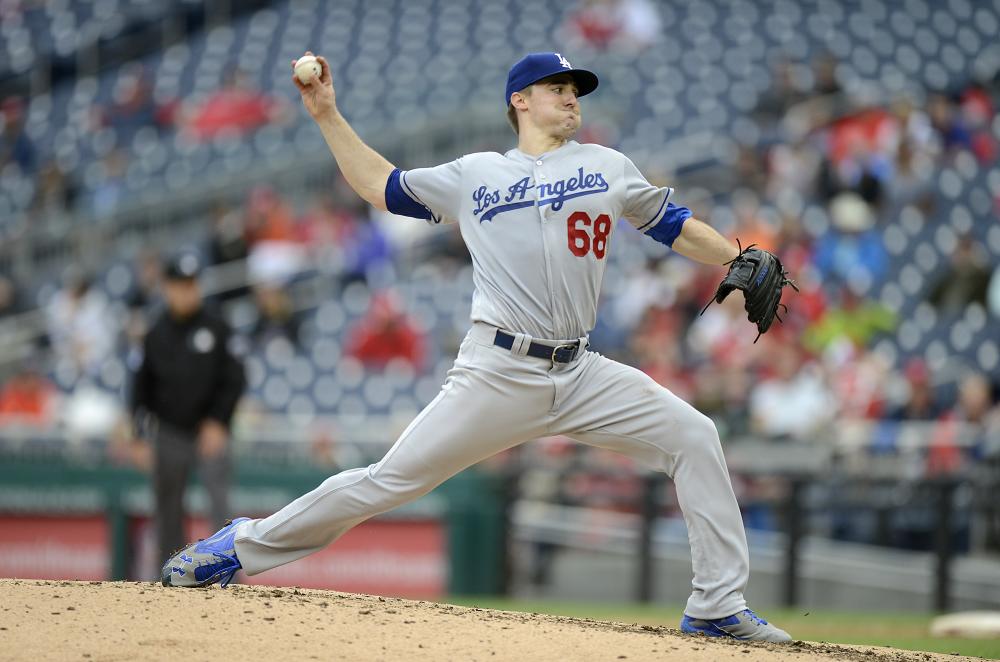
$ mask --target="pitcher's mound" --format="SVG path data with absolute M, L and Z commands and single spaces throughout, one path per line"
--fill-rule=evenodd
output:
M 704 661 L 862 660 L 866 662 L 952 661 L 964 658 L 873 647 L 853 647 L 799 642 L 783 645 L 749 643 L 684 636 L 673 629 L 463 607 L 443 604 L 313 590 L 247 586 L 201 589 L 164 588 L 154 583 L 42 581 L 0 579 L 0 660 L 163 660 L 248 662 L 258 660 L 436 661 L 440 660 L 541 661 Z

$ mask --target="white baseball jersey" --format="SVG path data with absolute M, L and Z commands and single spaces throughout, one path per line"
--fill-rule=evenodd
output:
M 474 264 L 474 294 L 470 318 L 505 329 L 547 339 L 572 339 L 584 336 L 594 327 L 609 242 L 620 217 L 668 246 L 678 234 L 690 211 L 667 203 L 674 189 L 652 186 L 627 157 L 607 147 L 573 142 L 535 158 L 515 148 L 502 155 L 491 152 L 470 154 L 440 166 L 406 171 L 399 174 L 397 190 L 390 183 L 386 197 L 390 211 L 415 216 L 412 201 L 430 222 L 458 222 Z M 398 189 L 406 193 L 410 200 L 400 200 Z

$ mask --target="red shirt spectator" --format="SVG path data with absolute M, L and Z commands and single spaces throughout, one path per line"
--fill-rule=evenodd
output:
M 615 0 L 586 0 L 568 17 L 568 26 L 572 34 L 578 37 L 595 49 L 605 50 L 618 35 L 622 27 L 619 18 L 616 14 Z
M 208 140 L 227 131 L 238 135 L 242 135 L 277 120 L 284 111 L 280 101 L 250 87 L 243 76 L 237 75 L 222 88 L 193 110 L 187 126 L 198 139 Z
M 363 319 L 350 331 L 345 353 L 358 359 L 368 368 L 383 369 L 392 359 L 401 358 L 418 370 L 423 366 L 425 355 L 425 342 L 422 334 L 416 328 L 411 320 L 399 309 L 399 305 L 391 295 L 384 293 L 374 296 L 368 315 Z
M 899 133 L 898 119 L 889 112 L 880 108 L 871 108 L 836 120 L 830 125 L 829 144 L 829 152 L 831 160 L 838 165 L 855 156 L 859 151 L 881 153 L 888 151 L 888 146 Z
M 17 424 L 37 426 L 44 426 L 51 423 L 56 395 L 55 388 L 37 372 L 29 369 L 20 372 L 12 377 L 0 390 L 0 424 Z

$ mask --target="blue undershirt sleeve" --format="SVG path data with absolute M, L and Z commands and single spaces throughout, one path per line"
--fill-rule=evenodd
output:
M 387 208 L 391 213 L 430 221 L 433 217 L 431 210 L 413 199 L 405 190 L 400 180 L 402 171 L 396 167 L 388 178 L 385 190 L 385 199 Z
M 670 247 L 681 232 L 684 222 L 693 215 L 689 208 L 676 205 L 668 202 L 666 210 L 663 215 L 657 223 L 643 233 L 657 241 Z

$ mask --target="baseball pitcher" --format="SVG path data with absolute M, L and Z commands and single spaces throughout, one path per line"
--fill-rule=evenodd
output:
M 180 550 L 163 565 L 162 584 L 172 586 L 225 585 L 240 568 L 253 575 L 314 553 L 367 519 L 424 495 L 454 474 L 504 449 L 543 436 L 565 435 L 579 442 L 624 453 L 672 477 L 689 533 L 694 579 L 681 624 L 682 631 L 751 640 L 789 641 L 791 637 L 747 608 L 748 550 L 742 521 L 714 422 L 643 373 L 588 350 L 588 332 L 593 328 L 609 247 L 619 219 L 625 218 L 636 230 L 700 263 L 732 266 L 715 299 L 720 300 L 734 288 L 744 290 L 751 319 L 765 332 L 777 310 L 786 278 L 772 254 L 752 248 L 743 251 L 671 200 L 673 189 L 652 186 L 626 156 L 614 150 L 571 140 L 581 123 L 580 98 L 597 88 L 597 75 L 575 67 L 560 53 L 533 53 L 520 60 L 509 71 L 504 100 L 507 117 L 517 135 L 517 147 L 505 153 L 474 153 L 435 167 L 401 171 L 364 143 L 338 111 L 329 65 L 321 56 L 322 75 L 306 84 L 292 77 L 348 183 L 374 207 L 434 223 L 457 223 L 473 259 L 475 284 L 470 328 L 441 390 L 376 464 L 339 473 L 268 518 L 235 520 L 211 537 Z

